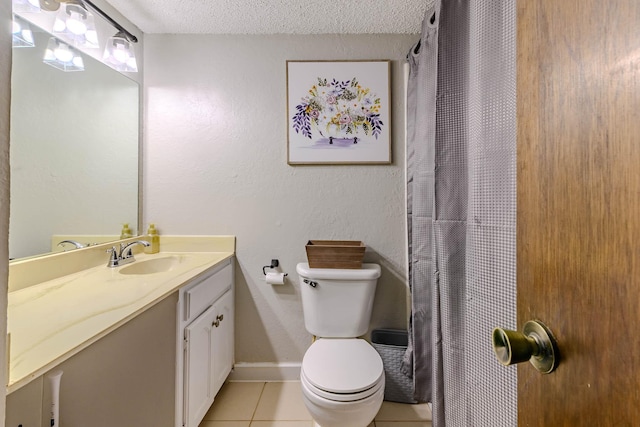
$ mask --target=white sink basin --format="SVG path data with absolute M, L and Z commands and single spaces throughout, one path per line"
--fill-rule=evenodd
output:
M 130 265 L 123 267 L 119 270 L 119 274 L 132 275 L 143 275 L 163 272 L 167 272 L 171 270 L 180 263 L 180 257 L 174 255 L 139 261 L 135 261 Z

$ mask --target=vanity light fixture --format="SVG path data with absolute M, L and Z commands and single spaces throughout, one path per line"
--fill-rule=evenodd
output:
M 41 10 L 40 0 L 12 0 L 12 9 L 14 13 L 39 13 Z
M 12 22 L 12 47 L 34 47 L 35 45 L 32 31 L 30 25 L 25 21 L 21 19 L 14 15 Z
M 93 14 L 88 11 L 82 1 L 78 0 L 68 0 L 60 5 L 53 27 L 53 34 L 62 39 L 67 41 L 75 46 L 91 48 L 98 48 L 99 46 L 97 33 L 94 20 Z
M 103 62 L 118 71 L 131 72 L 138 71 L 133 43 L 137 43 L 137 37 L 127 30 L 89 0 L 12 0 L 16 2 L 30 2 L 39 3 L 46 10 L 53 11 L 58 10 L 53 29 L 53 35 L 77 47 L 94 48 L 99 48 L 98 38 L 94 20 L 93 12 L 101 17 L 118 30 L 116 34 L 108 39 L 103 56 Z M 46 61 L 54 61 L 55 54 L 45 54 L 45 62 L 55 66 L 52 62 Z M 85 68 L 80 66 L 76 69 L 65 69 L 65 71 L 73 71 Z M 82 57 L 76 52 L 78 62 L 82 62 Z
M 118 71 L 129 72 L 136 72 L 138 71 L 134 49 L 131 43 L 122 31 L 120 31 L 108 39 L 106 45 L 103 56 L 103 62 Z
M 113 68 L 119 71 L 130 72 L 138 72 L 133 43 L 137 43 L 137 37 L 128 31 L 111 17 L 99 8 L 90 0 L 83 0 L 83 3 L 118 30 L 116 34 L 108 39 L 103 56 L 103 62 Z
M 56 68 L 66 72 L 75 71 L 84 71 L 84 64 L 81 54 L 77 50 L 55 37 L 51 37 L 48 44 L 44 57 L 43 62 Z

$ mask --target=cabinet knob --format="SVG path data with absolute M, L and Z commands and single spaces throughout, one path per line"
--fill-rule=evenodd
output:
M 215 318 L 217 319 L 212 323 L 212 326 L 219 327 L 220 323 L 224 318 L 224 316 L 223 315 L 219 315 Z

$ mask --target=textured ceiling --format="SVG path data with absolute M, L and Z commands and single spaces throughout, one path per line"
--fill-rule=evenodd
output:
M 248 34 L 332 34 L 419 33 L 422 19 L 427 5 L 435 0 L 108 0 L 109 3 L 145 33 Z

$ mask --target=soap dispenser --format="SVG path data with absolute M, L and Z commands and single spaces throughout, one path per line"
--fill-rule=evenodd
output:
M 132 231 L 129 226 L 129 223 L 124 223 L 122 228 L 120 237 L 121 239 L 125 239 L 133 237 Z
M 144 252 L 148 254 L 154 254 L 159 252 L 160 240 L 157 230 L 154 223 L 150 223 L 148 228 L 147 235 L 147 240 L 150 244 L 149 246 L 144 248 Z

